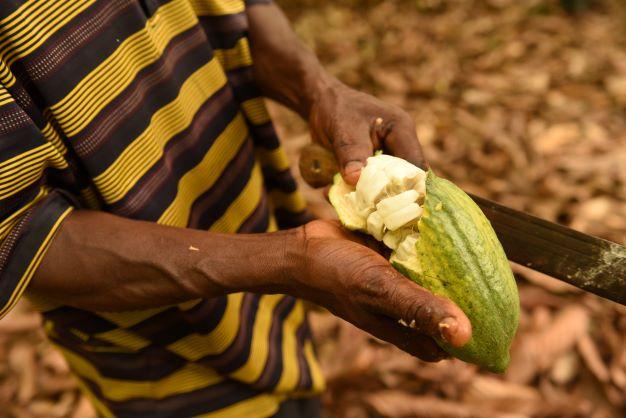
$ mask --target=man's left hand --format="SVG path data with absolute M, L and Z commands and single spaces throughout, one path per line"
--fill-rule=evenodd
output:
M 417 137 L 415 125 L 408 113 L 398 107 L 384 102 L 372 96 L 352 89 L 335 80 L 318 94 L 310 109 L 309 124 L 313 140 L 334 151 L 340 166 L 342 176 L 347 183 L 355 185 L 367 158 L 373 155 L 373 151 L 381 149 L 388 153 L 402 158 L 418 166 L 425 167 L 426 163 Z

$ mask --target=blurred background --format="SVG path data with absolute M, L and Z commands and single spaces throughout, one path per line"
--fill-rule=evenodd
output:
M 332 0 L 279 0 L 302 39 L 314 49 L 328 69 L 349 85 L 406 108 L 417 123 L 418 134 L 433 168 L 466 190 L 592 234 L 626 245 L 626 3 L 622 0 Z M 626 417 L 626 309 L 519 266 L 513 266 L 518 279 L 522 308 L 521 324 L 512 353 L 512 364 L 504 376 L 490 374 L 455 360 L 428 365 L 380 342 L 325 313 L 313 313 L 312 322 L 328 387 L 324 401 L 329 418 L 404 417 L 470 418 L 575 417 L 611 418 Z M 0 322 L 0 417 L 93 417 L 89 404 L 80 396 L 61 356 L 50 348 L 39 329 L 39 317 L 23 303 Z M 271 103 L 271 109 L 288 152 L 295 162 L 299 150 L 309 139 L 306 125 L 294 114 Z M 324 217 L 334 216 L 319 192 L 303 187 L 313 212 Z

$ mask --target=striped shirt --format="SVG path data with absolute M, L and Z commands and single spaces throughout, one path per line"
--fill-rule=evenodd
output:
M 290 173 L 288 164 L 252 75 L 245 9 L 251 0 L 0 0 L 0 318 L 8 312 L 22 295 L 63 220 L 75 209 L 88 208 L 167 225 L 221 232 L 264 232 L 299 224 L 306 220 L 305 204 Z M 304 305 L 290 296 L 239 294 L 148 310 L 118 313 L 92 312 L 33 298 L 32 302 L 43 313 L 45 333 L 64 356 L 101 416 L 152 417 L 263 417 L 272 415 L 286 399 L 320 393 L 324 384 L 314 355 Z

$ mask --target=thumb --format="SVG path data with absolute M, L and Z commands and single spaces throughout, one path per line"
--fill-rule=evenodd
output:
M 367 130 L 363 132 L 356 132 L 350 135 L 343 135 L 333 138 L 333 147 L 338 161 L 342 176 L 345 182 L 351 185 L 356 185 L 360 175 L 361 169 L 365 166 L 367 158 L 373 155 L 373 146 L 369 137 Z
M 470 321 L 461 309 L 450 300 L 436 295 L 401 275 L 391 268 L 383 274 L 379 273 L 377 278 L 369 281 L 371 286 L 373 280 L 379 289 L 382 297 L 376 298 L 379 311 L 389 317 L 403 320 L 412 327 L 425 334 L 434 338 L 442 338 L 452 345 L 458 347 L 462 346 L 471 338 L 472 328 Z

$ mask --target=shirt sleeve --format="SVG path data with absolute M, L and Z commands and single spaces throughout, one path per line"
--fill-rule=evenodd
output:
M 23 294 L 46 252 L 56 232 L 73 207 L 71 200 L 61 191 L 49 186 L 48 177 L 61 175 L 68 170 L 68 164 L 61 150 L 45 138 L 44 134 L 14 100 L 8 89 L 0 84 L 0 318 L 7 314 Z

